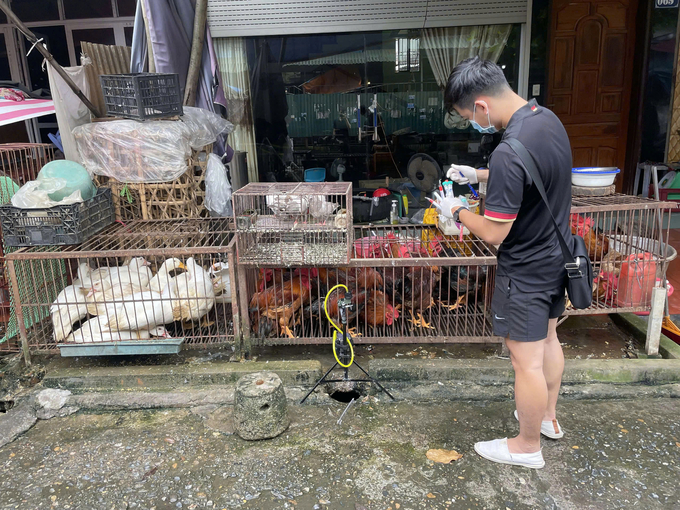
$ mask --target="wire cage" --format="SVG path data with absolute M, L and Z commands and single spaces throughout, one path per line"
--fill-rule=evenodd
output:
M 0 144 L 0 204 L 8 204 L 16 191 L 28 181 L 35 180 L 42 167 L 49 162 L 55 160 L 54 146 L 50 144 L 22 143 L 11 143 L 9 144 Z M 6 332 L 9 325 L 16 321 L 14 314 L 8 276 L 5 269 L 4 254 L 13 252 L 16 248 L 6 247 L 3 241 L 0 245 L 0 263 L 3 270 L 0 274 L 0 352 L 7 351 L 17 351 L 21 348 L 15 338 L 8 338 Z
M 358 343 L 408 343 L 497 342 L 501 340 L 493 336 L 488 314 L 494 285 L 496 257 L 495 249 L 475 237 L 456 238 L 443 236 L 435 229 L 417 226 L 355 227 L 352 259 L 349 264 L 332 268 L 314 267 L 246 269 L 241 271 L 239 279 L 239 298 L 244 322 L 243 331 L 253 345 L 329 343 L 332 331 L 324 310 L 325 296 L 336 284 L 345 284 L 351 293 L 354 309 L 350 312 L 348 325 Z M 334 322 L 339 323 L 338 298 L 345 297 L 345 290 L 341 288 L 329 295 L 327 307 Z
M 593 303 L 589 309 L 577 310 L 568 304 L 566 315 L 583 315 L 649 311 L 651 306 L 652 289 L 658 284 L 664 283 L 668 264 L 677 257 L 677 252 L 669 243 L 670 214 L 677 204 L 618 194 L 602 197 L 572 197 L 571 226 L 572 232 L 584 238 L 594 268 Z
M 235 286 L 237 271 L 232 220 L 224 218 L 134 221 L 127 225 L 115 225 L 78 246 L 24 248 L 7 256 L 7 264 L 17 308 L 18 332 L 30 351 L 47 351 L 75 344 L 93 346 L 93 353 L 100 354 L 99 346 L 135 341 L 151 344 L 156 340 L 183 339 L 185 347 L 202 347 L 234 343 L 240 334 Z
M 335 266 L 349 263 L 352 240 L 352 184 L 343 182 L 330 183 L 251 183 L 236 191 L 233 196 L 234 215 L 237 233 L 238 259 L 240 264 L 277 267 L 306 266 Z

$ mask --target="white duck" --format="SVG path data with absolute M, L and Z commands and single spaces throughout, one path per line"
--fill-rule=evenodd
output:
M 76 286 L 85 287 L 89 288 L 91 285 L 91 279 L 90 275 L 92 270 L 87 262 L 83 262 L 79 264 L 77 272 L 77 278 L 73 280 L 73 285 Z
M 223 303 L 231 303 L 232 301 L 229 268 L 228 263 L 224 262 L 216 262 L 210 268 L 208 272 L 212 280 L 216 299 L 216 302 Z
M 87 302 L 89 293 L 98 292 L 101 288 L 101 282 L 97 282 L 93 284 L 91 289 L 81 287 L 80 285 L 71 285 L 64 288 L 59 294 L 50 308 L 50 313 L 52 321 L 55 341 L 59 342 L 63 340 L 71 333 L 73 324 L 85 318 L 88 312 Z
M 176 295 L 179 299 L 180 316 L 185 321 L 201 320 L 211 310 L 215 303 L 215 289 L 210 276 L 200 265 L 196 263 L 192 256 L 186 262 L 187 271 L 174 277 L 176 288 Z
M 171 258 L 164 261 L 160 268 L 158 269 L 157 273 L 149 282 L 148 290 L 161 294 L 170 282 L 171 279 L 169 275 L 171 271 L 179 269 L 186 270 L 186 267 L 182 261 L 176 258 Z
M 111 287 L 116 293 L 120 292 L 121 295 L 127 295 L 130 288 L 133 291 L 128 293 L 140 292 L 148 288 L 149 282 L 153 275 L 149 267 L 149 262 L 142 257 L 137 257 L 129 260 L 123 266 L 105 267 L 95 270 L 90 273 L 90 277 L 92 281 L 102 280 L 107 280 L 111 282 Z
M 98 291 L 88 295 L 88 312 L 92 315 L 101 315 L 106 313 L 107 307 L 126 301 L 135 294 L 147 290 L 152 276 L 151 270 L 147 267 L 149 263 L 142 256 L 130 260 L 126 265 L 118 267 L 106 267 L 90 272 L 91 281 L 100 281 L 101 285 Z
M 162 326 L 151 329 L 145 329 L 137 331 L 108 331 L 103 329 L 103 323 L 107 318 L 104 316 L 100 316 L 91 319 L 83 323 L 81 328 L 71 333 L 65 340 L 66 343 L 89 343 L 106 342 L 128 340 L 140 340 L 149 339 L 153 336 L 167 338 L 170 336 L 166 329 Z
M 104 330 L 111 331 L 152 329 L 163 324 L 167 324 L 179 319 L 179 301 L 173 299 L 175 286 L 172 282 L 161 294 L 151 291 L 145 291 L 137 293 L 125 298 L 123 302 L 112 304 L 106 307 L 106 319 L 101 322 Z

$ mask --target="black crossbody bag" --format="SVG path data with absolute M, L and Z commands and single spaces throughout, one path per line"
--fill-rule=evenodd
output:
M 515 139 L 510 138 L 504 140 L 521 159 L 546 206 L 551 217 L 564 258 L 564 266 L 567 272 L 567 292 L 574 309 L 585 309 L 591 306 L 592 299 L 593 269 L 584 240 L 581 236 L 572 234 L 574 249 L 570 251 L 553 215 L 546 195 L 544 185 L 533 158 L 522 143 Z

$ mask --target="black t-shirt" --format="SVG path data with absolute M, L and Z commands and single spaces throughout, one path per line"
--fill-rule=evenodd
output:
M 501 142 L 492 154 L 489 163 L 489 175 L 485 205 L 485 217 L 495 221 L 514 221 L 512 228 L 500 247 L 498 254 L 498 274 L 509 277 L 515 286 L 522 292 L 533 292 L 553 289 L 564 284 L 565 274 L 563 257 L 549 213 L 521 160 L 508 144 Z M 532 100 L 512 115 L 502 139 L 515 138 L 522 142 L 534 159 L 543 181 L 552 212 L 567 243 L 571 246 L 571 235 L 569 219 L 571 206 L 571 180 L 572 160 L 569 139 L 563 125 L 553 112 L 539 106 Z

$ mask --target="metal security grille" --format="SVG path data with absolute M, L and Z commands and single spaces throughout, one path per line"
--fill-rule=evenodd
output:
M 236 37 L 270 35 L 350 32 L 396 29 L 408 29 L 485 24 L 516 23 L 525 23 L 527 19 L 527 0 L 403 0 L 399 1 L 385 0 L 329 0 L 321 2 L 313 0 L 288 1 L 284 0 L 208 0 L 208 20 L 213 37 Z

